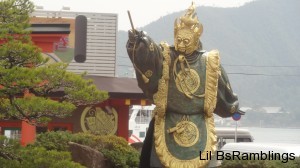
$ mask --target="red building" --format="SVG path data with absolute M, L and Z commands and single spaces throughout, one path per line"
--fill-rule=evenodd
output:
M 78 132 L 90 132 L 100 134 L 115 134 L 128 140 L 128 131 L 129 109 L 131 105 L 145 105 L 150 104 L 146 100 L 142 92 L 138 87 L 136 79 L 128 78 L 105 77 L 97 76 L 86 76 L 86 78 L 93 80 L 98 89 L 108 91 L 109 95 L 109 99 L 93 106 L 83 106 L 79 107 L 74 111 L 72 116 L 61 119 L 62 118 L 54 118 L 47 126 L 39 127 L 30 125 L 23 121 L 13 120 L 0 120 L 0 134 L 5 135 L 9 134 L 13 138 L 20 138 L 22 146 L 34 141 L 36 133 L 54 130 L 68 130 L 75 133 Z M 70 33 L 69 24 L 33 24 L 31 28 L 32 32 L 31 36 L 34 43 L 41 48 L 43 53 L 52 53 L 57 46 L 55 45 L 60 42 L 62 38 L 66 37 Z M 59 91 L 52 95 L 53 98 L 62 96 L 64 95 L 63 91 Z

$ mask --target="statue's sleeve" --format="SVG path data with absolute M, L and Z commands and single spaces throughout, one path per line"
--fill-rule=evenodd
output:
M 160 45 L 155 44 L 155 42 L 148 36 L 143 32 L 139 32 L 139 36 L 133 40 L 132 39 L 127 41 L 127 45 L 126 46 L 129 57 L 134 67 L 135 68 L 138 85 L 142 90 L 147 97 L 148 98 L 152 100 L 153 98 L 153 94 L 157 92 L 158 85 L 158 81 L 161 77 L 162 73 L 162 61 L 163 63 L 162 49 Z M 148 82 L 146 81 L 149 80 Z
M 234 112 L 238 111 L 239 107 L 238 97 L 237 96 L 233 91 L 230 84 L 228 77 L 223 67 L 221 65 L 220 70 L 221 68 L 221 74 L 219 77 L 218 84 L 217 103 L 215 111 L 216 114 L 222 117 L 228 117 L 232 116 Z

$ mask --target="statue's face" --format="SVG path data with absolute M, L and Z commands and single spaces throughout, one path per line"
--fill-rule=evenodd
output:
M 195 50 L 197 45 L 192 32 L 186 29 L 184 29 L 179 31 L 176 37 L 175 38 L 175 47 L 177 51 L 182 53 L 186 55 L 188 55 L 192 54 Z

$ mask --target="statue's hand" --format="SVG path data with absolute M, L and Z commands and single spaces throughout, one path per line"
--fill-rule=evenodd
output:
M 150 45 L 149 44 L 149 39 L 147 37 L 147 33 L 144 31 L 139 31 L 135 30 L 133 31 L 132 29 L 128 31 L 128 35 L 129 41 L 130 43 L 141 42 L 145 43 L 146 46 Z
M 128 31 L 128 35 L 129 41 L 130 43 L 134 43 L 141 38 L 141 34 L 143 33 L 136 30 L 131 30 L 133 29 L 129 30 Z
M 245 115 L 246 112 L 243 111 L 239 109 L 235 112 L 238 113 L 241 115 Z

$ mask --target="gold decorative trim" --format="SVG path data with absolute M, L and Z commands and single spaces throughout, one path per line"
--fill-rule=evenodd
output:
M 164 57 L 163 64 L 163 68 L 162 77 L 158 82 L 158 90 L 153 96 L 154 103 L 156 106 L 153 112 L 154 115 L 156 120 L 155 123 L 159 123 L 161 121 L 159 120 L 164 120 L 167 102 L 168 86 L 169 78 L 169 67 L 171 62 L 170 55 L 170 50 L 169 45 L 165 42 L 161 42 L 161 46 L 163 47 L 163 59 Z
M 163 62 L 163 73 L 162 77 L 159 81 L 158 86 L 158 91 L 154 95 L 154 102 L 156 106 L 154 110 L 155 119 L 154 130 L 154 141 L 156 153 L 162 164 L 167 168 L 187 168 L 185 167 L 194 168 L 205 167 L 209 162 L 210 158 L 206 158 L 206 153 L 210 151 L 214 154 L 216 147 L 217 140 L 214 124 L 214 118 L 212 117 L 205 116 L 205 121 L 207 132 L 207 139 L 205 148 L 201 155 L 202 160 L 198 157 L 188 160 L 182 160 L 177 158 L 170 153 L 166 144 L 165 137 L 165 115 L 167 104 L 168 85 L 169 79 L 170 52 L 169 46 L 165 43 L 161 43 L 164 49 L 163 52 L 164 61 Z M 217 83 L 207 85 L 211 86 L 205 89 L 210 93 L 204 98 L 208 98 L 213 101 L 207 101 L 210 103 L 206 103 L 206 108 L 210 113 L 212 108 L 207 108 L 210 106 L 215 107 L 216 97 L 212 99 L 212 93 L 217 90 L 217 84 L 218 76 L 215 76 L 215 73 L 207 72 L 207 77 L 211 83 L 213 80 Z M 207 58 L 208 67 L 209 71 L 216 70 L 217 74 L 219 69 L 220 68 L 216 68 L 211 61 L 218 63 L 215 59 Z M 209 79 L 216 77 L 216 80 Z M 216 88 L 209 88 L 213 86 Z M 211 52 L 208 57 L 212 54 Z
M 205 97 L 204 110 L 206 114 L 208 117 L 212 117 L 214 111 L 216 107 L 217 98 L 218 84 L 218 80 L 220 72 L 220 62 L 219 53 L 217 50 L 213 50 L 209 52 L 208 51 L 206 58 L 206 74 L 205 93 Z
M 233 105 L 230 110 L 230 113 L 235 113 L 236 111 L 236 107 L 237 106 Z

